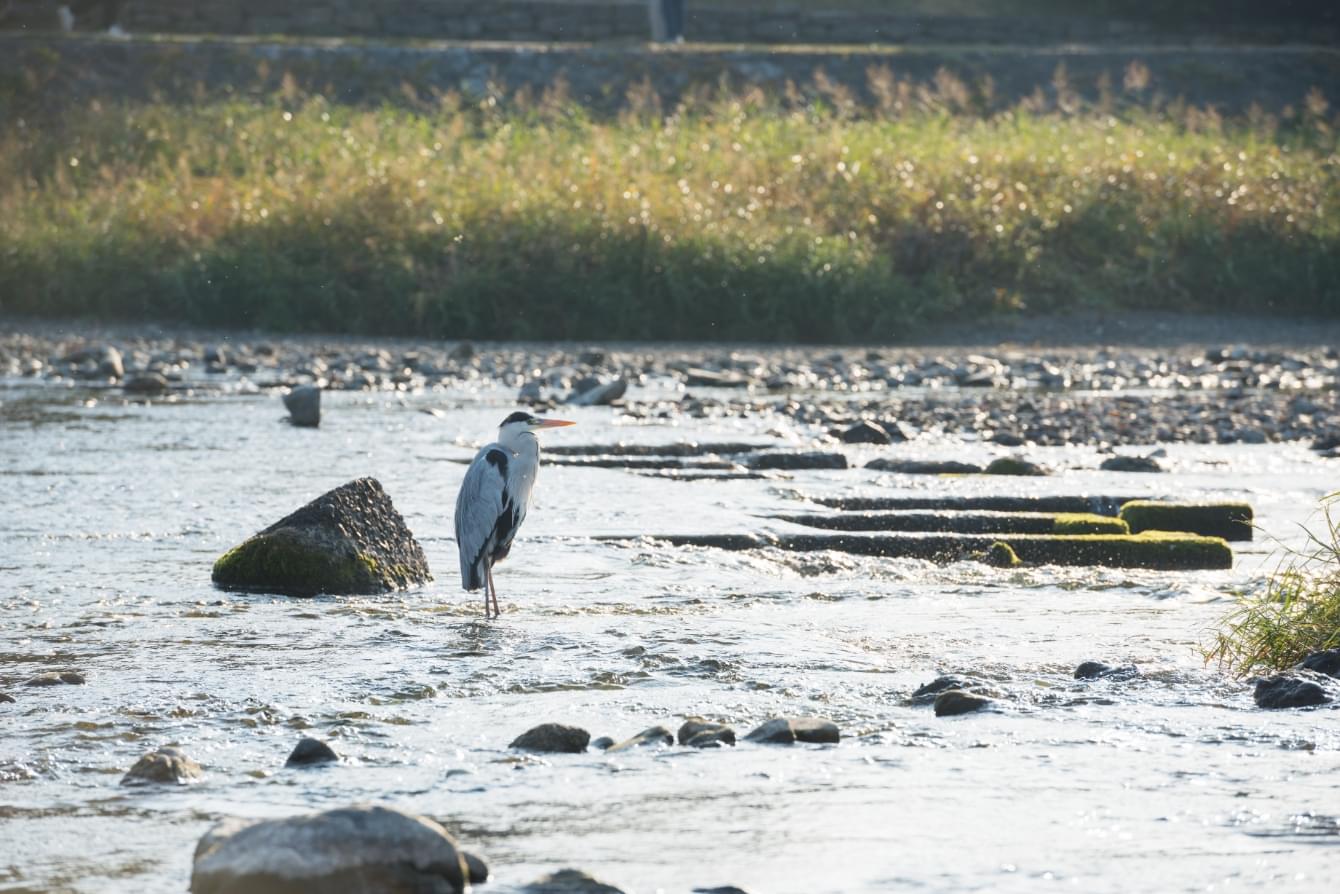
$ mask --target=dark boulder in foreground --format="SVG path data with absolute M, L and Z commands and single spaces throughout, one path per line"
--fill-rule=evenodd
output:
M 299 767 L 316 765 L 339 761 L 339 756 L 326 742 L 312 737 L 303 737 L 295 747 L 286 761 L 285 767 Z
M 321 389 L 314 385 L 303 385 L 294 388 L 283 396 L 283 403 L 288 410 L 291 424 L 301 427 L 318 427 L 320 423 Z
M 944 716 L 952 716 L 977 711 L 985 708 L 992 704 L 992 700 L 986 696 L 960 689 L 949 689 L 939 693 L 934 700 L 934 711 L 937 717 Z
M 573 869 L 563 869 L 543 877 L 521 888 L 521 894 L 624 894 L 622 889 L 603 883 L 584 872 Z
M 227 820 L 208 831 L 196 847 L 190 890 L 195 894 L 301 894 L 315 890 L 344 894 L 380 894 L 384 892 L 463 892 L 468 886 L 467 864 L 454 839 L 433 820 L 382 807 L 354 806 L 315 814 L 268 821 Z
M 363 477 L 331 491 L 265 529 L 217 560 L 213 568 L 213 582 L 223 588 L 304 596 L 320 594 L 377 594 L 422 584 L 432 580 L 423 551 L 377 480 Z
M 200 765 L 177 748 L 165 747 L 140 758 L 125 775 L 121 781 L 121 785 L 160 784 L 184 784 L 204 778 Z
M 1254 700 L 1257 706 L 1264 709 L 1278 709 L 1317 706 L 1331 701 L 1325 690 L 1318 682 L 1291 675 L 1276 675 L 1271 677 L 1257 680 L 1254 692 Z
M 590 741 L 590 734 L 584 729 L 553 723 L 547 723 L 531 728 L 511 742 L 509 747 L 536 752 L 565 753 L 581 753 L 585 751 Z
M 1134 665 L 1115 667 L 1099 661 L 1086 661 L 1079 664 L 1074 672 L 1074 678 L 1087 680 L 1100 679 L 1129 680 L 1139 676 L 1139 671 Z
M 1335 678 L 1340 678 L 1340 647 L 1311 653 L 1300 662 L 1299 668 L 1311 671 Z

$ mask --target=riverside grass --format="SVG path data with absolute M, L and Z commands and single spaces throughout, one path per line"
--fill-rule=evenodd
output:
M 908 93 L 872 72 L 873 107 L 856 105 L 839 90 L 780 98 L 726 91 L 662 112 L 651 97 L 604 119 L 558 92 L 533 103 L 520 95 L 467 103 L 458 96 L 378 107 L 348 106 L 286 88 L 273 94 L 187 105 L 164 102 L 108 104 L 23 117 L 0 132 L 0 311 L 32 315 L 167 320 L 215 326 L 441 337 L 703 339 L 839 342 L 894 340 L 921 324 L 1001 313 L 1133 308 L 1340 314 L 1340 162 L 1334 117 L 1317 91 L 1286 117 L 1257 114 L 1238 120 L 1175 105 L 1032 101 L 989 113 L 976 91 L 945 81 L 936 95 Z
M 1242 598 L 1237 607 L 1225 618 L 1205 652 L 1206 659 L 1240 676 L 1280 670 L 1293 666 L 1314 651 L 1340 647 L 1340 491 L 1322 500 L 1322 531 L 1308 531 L 1308 543 L 1300 549 L 1286 549 L 1262 596 Z

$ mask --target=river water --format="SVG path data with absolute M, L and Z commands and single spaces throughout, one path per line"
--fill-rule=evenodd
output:
M 480 890 L 508 892 L 551 869 L 574 865 L 634 893 L 734 884 L 753 892 L 1316 890 L 1340 864 L 1340 730 L 1335 709 L 1267 713 L 1253 707 L 1250 686 L 1206 666 L 1199 651 L 1236 591 L 1260 588 L 1276 536 L 1295 543 L 1319 497 L 1336 486 L 1335 467 L 1299 446 L 1167 446 L 1171 475 L 1141 476 L 1072 469 L 1098 463 L 1089 448 L 1031 449 L 1028 455 L 1069 471 L 1048 479 L 912 478 L 861 470 L 797 472 L 790 479 L 678 482 L 599 468 L 545 468 L 513 556 L 497 571 L 503 618 L 482 622 L 482 601 L 459 590 L 451 518 L 463 464 L 511 409 L 512 389 L 328 394 L 320 430 L 289 428 L 275 395 L 223 391 L 175 401 L 129 404 L 116 394 L 6 380 L 0 446 L 5 511 L 0 516 L 0 689 L 17 700 L 0 706 L 0 891 L 179 892 L 187 887 L 195 840 L 223 816 L 279 816 L 361 802 L 387 803 L 438 818 L 491 863 L 495 878 Z M 801 509 L 797 494 L 1036 493 L 1047 492 L 1248 498 L 1264 533 L 1238 549 L 1233 571 L 1185 573 L 1046 568 L 1015 571 L 821 554 L 743 553 L 593 541 L 595 535 L 784 530 L 761 515 Z M 210 564 L 221 552 L 325 490 L 366 474 L 379 478 L 424 546 L 437 581 L 418 590 L 381 597 L 294 599 L 222 593 L 210 586 Z M 841 744 L 520 757 L 505 746 L 534 723 L 560 721 L 619 738 L 694 714 L 732 722 L 741 734 L 773 714 L 829 716 L 843 727 Z M 635 421 L 608 407 L 563 411 L 580 426 L 544 433 L 547 443 L 779 440 L 796 435 L 775 418 Z M 914 688 L 943 672 L 978 672 L 994 686 L 1001 710 L 947 719 L 903 702 Z M 205 781 L 184 787 L 124 789 L 117 781 L 141 753 L 175 743 L 205 766 Z M 878 455 L 982 460 L 989 446 L 921 439 L 894 447 L 843 447 L 856 462 Z M 305 734 L 327 738 L 346 760 L 321 770 L 283 770 L 286 753 Z M 1140 666 L 1140 680 L 1079 682 L 1071 674 L 1087 658 Z M 36 672 L 82 671 L 86 686 L 21 687 Z

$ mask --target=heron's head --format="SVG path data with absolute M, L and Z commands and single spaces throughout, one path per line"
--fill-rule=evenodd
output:
M 529 413 L 518 411 L 508 416 L 500 426 L 500 437 L 505 438 L 513 437 L 528 432 L 532 433 L 541 429 L 568 426 L 576 423 L 564 420 L 540 418 Z

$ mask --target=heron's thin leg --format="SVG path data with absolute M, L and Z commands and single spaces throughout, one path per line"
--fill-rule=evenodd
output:
M 490 620 L 489 596 L 491 581 L 491 574 L 487 574 L 485 578 L 484 594 L 485 608 L 485 618 Z
M 495 619 L 500 617 L 500 609 L 498 606 L 495 584 L 493 582 L 491 565 L 488 571 L 489 589 L 492 594 L 493 606 L 493 616 Z

